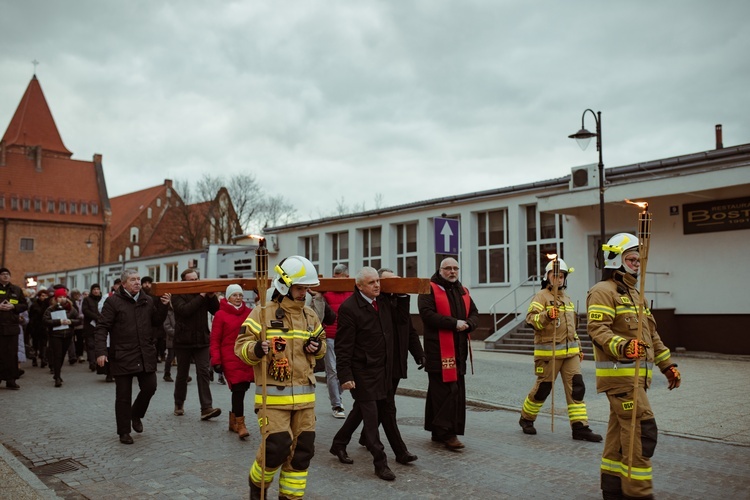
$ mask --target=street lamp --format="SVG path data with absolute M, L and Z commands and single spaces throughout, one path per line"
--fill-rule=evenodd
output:
M 102 258 L 101 234 L 96 232 L 91 232 L 88 236 L 85 242 L 86 246 L 90 249 L 94 242 L 91 237 L 96 235 L 97 249 L 98 249 L 97 256 L 97 277 L 96 281 L 101 287 L 101 282 L 100 269 Z
M 596 267 L 600 269 L 603 269 L 602 246 L 605 242 L 605 220 L 604 197 L 604 168 L 602 154 L 601 119 L 601 112 L 594 113 L 592 109 L 586 109 L 582 115 L 582 122 L 581 129 L 568 137 L 576 140 L 582 150 L 585 150 L 593 137 L 596 137 L 596 145 L 599 156 L 598 170 L 599 174 L 599 200 L 600 222 L 600 242 L 597 249 Z M 596 124 L 596 133 L 591 132 L 585 128 L 584 123 L 586 112 L 590 112 L 594 117 Z

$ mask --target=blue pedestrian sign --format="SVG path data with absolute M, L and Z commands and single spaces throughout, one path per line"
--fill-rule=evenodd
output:
M 459 223 L 458 219 L 434 218 L 435 244 L 435 250 L 436 254 L 458 255 L 459 227 Z

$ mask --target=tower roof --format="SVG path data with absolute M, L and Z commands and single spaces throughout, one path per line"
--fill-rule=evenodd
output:
M 34 75 L 29 84 L 3 137 L 7 147 L 15 146 L 41 146 L 43 150 L 59 154 L 69 158 L 73 154 L 65 146 L 56 125 L 36 75 Z

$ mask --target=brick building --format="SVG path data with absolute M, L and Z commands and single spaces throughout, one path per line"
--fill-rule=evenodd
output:
M 73 153 L 65 147 L 36 75 L 31 80 L 0 142 L 0 265 L 11 269 L 14 283 L 27 287 L 26 278 L 55 269 L 96 265 L 108 251 L 108 227 L 111 215 L 110 204 L 104 179 L 101 154 L 94 154 L 91 161 L 72 159 Z

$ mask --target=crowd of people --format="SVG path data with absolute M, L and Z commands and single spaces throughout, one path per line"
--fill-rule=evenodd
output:
M 417 305 L 422 324 L 422 342 L 412 322 L 409 293 L 383 293 L 381 280 L 399 278 L 389 269 L 359 268 L 350 292 L 314 292 L 320 284 L 316 267 L 306 258 L 294 255 L 275 265 L 271 289 L 264 301 L 254 289 L 255 303 L 245 303 L 246 293 L 239 284 L 230 284 L 224 291 L 150 295 L 153 280 L 126 269 L 105 298 L 98 283 L 83 294 L 60 285 L 30 293 L 10 283 L 10 270 L 0 267 L 0 378 L 9 390 L 20 390 L 21 363 L 30 358 L 32 365 L 50 369 L 55 387 L 61 387 L 65 356 L 71 364 L 88 361 L 90 369 L 115 382 L 115 417 L 117 433 L 122 444 L 134 444 L 131 432 L 144 432 L 143 420 L 156 387 L 157 363 L 164 362 L 164 382 L 174 382 L 174 416 L 185 416 L 190 367 L 195 367 L 201 421 L 218 417 L 223 411 L 213 405 L 210 384 L 216 372 L 232 395 L 228 428 L 243 441 L 256 428 L 262 441 L 249 470 L 250 499 L 262 498 L 279 472 L 279 498 L 303 498 L 315 445 L 315 372 L 324 370 L 333 419 L 345 419 L 330 445 L 330 451 L 342 464 L 353 464 L 346 447 L 362 423 L 358 442 L 372 454 L 376 477 L 390 482 L 396 479 L 379 432 L 381 425 L 397 462 L 406 465 L 418 460 L 399 434 L 395 394 L 400 380 L 406 378 L 409 354 L 428 379 L 424 425 L 432 440 L 455 452 L 461 452 L 466 428 L 466 372 L 470 362 L 471 334 L 480 325 L 479 313 L 468 289 L 460 283 L 457 259 L 444 258 L 430 281 L 430 293 L 419 295 Z M 604 245 L 604 278 L 589 291 L 587 302 L 588 331 L 594 343 L 597 391 L 607 394 L 611 408 L 601 467 L 601 486 L 604 499 L 652 498 L 651 458 L 656 444 L 657 428 L 646 395 L 655 365 L 667 376 L 670 390 L 680 386 L 681 376 L 656 330 L 656 323 L 635 289 L 640 264 L 638 238 L 621 232 Z M 526 320 L 535 330 L 534 367 L 535 382 L 521 407 L 519 423 L 524 434 L 536 435 L 535 418 L 554 389 L 554 381 L 561 376 L 573 439 L 598 443 L 603 437 L 589 429 L 581 370 L 582 352 L 573 302 L 565 291 L 571 269 L 560 259 L 548 264 L 538 293 L 531 301 Z M 181 273 L 182 281 L 199 281 L 198 270 L 188 268 Z M 255 417 L 246 422 L 246 393 L 251 392 Z M 348 278 L 348 267 L 337 265 L 333 277 Z M 348 390 L 354 402 L 347 412 L 342 399 Z M 139 392 L 132 401 L 132 379 L 138 380 Z M 634 383 L 640 361 L 644 363 L 638 383 Z M 630 427 L 635 407 L 638 426 Z M 173 363 L 177 367 L 175 380 L 170 376 Z

